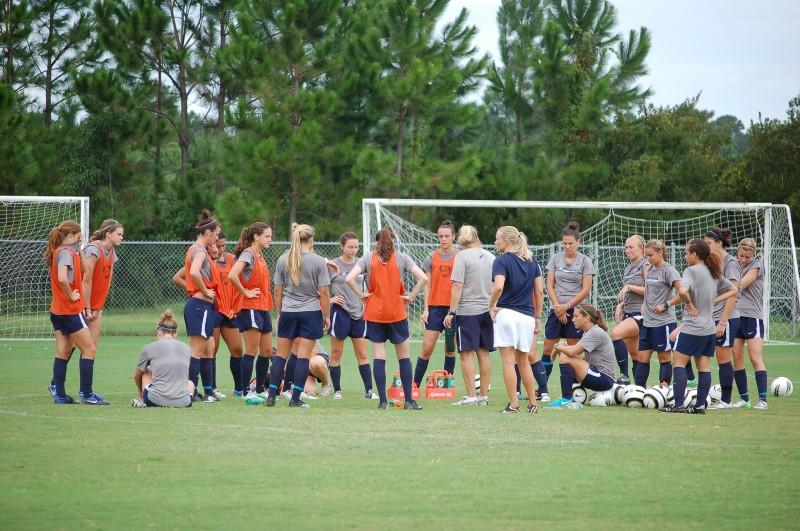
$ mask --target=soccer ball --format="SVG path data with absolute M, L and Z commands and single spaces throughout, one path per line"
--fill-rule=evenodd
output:
M 480 375 L 476 373 L 474 381 L 475 391 L 479 394 L 480 394 L 481 386 L 481 382 Z M 491 391 L 491 384 L 489 384 L 487 391 Z
M 721 393 L 722 393 L 721 385 L 717 384 L 712 386 L 709 392 L 709 399 L 712 401 L 720 401 L 722 397 Z
M 615 383 L 611 390 L 609 391 L 612 395 L 614 399 L 614 403 L 617 405 L 623 404 L 623 400 L 624 396 L 625 386 L 620 385 Z
M 774 379 L 771 385 L 771 395 L 778 397 L 782 397 L 791 395 L 793 391 L 793 385 L 791 380 L 785 377 L 779 377 Z
M 674 392 L 672 385 L 668 386 L 670 387 L 662 388 L 665 392 L 666 405 L 673 406 L 675 405 Z
M 578 383 L 574 383 L 573 386 L 573 401 L 583 404 L 587 401 L 587 390 L 582 386 Z
M 623 395 L 623 403 L 630 408 L 643 408 L 643 403 L 644 395 L 647 390 L 643 387 L 634 385 L 630 385 L 625 388 Z
M 666 404 L 666 398 L 665 391 L 659 386 L 653 386 L 645 391 L 642 401 L 645 408 L 652 409 L 658 409 L 663 408 Z
M 602 407 L 611 406 L 615 404 L 615 399 L 612 390 L 608 390 L 610 391 L 596 392 L 592 393 L 588 398 L 588 403 L 592 406 Z
M 692 406 L 696 406 L 697 393 L 697 389 L 687 389 L 684 401 L 684 406 L 687 407 Z M 706 398 L 706 402 L 705 406 L 708 407 L 711 402 L 710 396 Z

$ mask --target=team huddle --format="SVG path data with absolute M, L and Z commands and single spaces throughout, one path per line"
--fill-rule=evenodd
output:
M 664 404 L 660 412 L 705 413 L 706 409 L 767 408 L 767 375 L 763 360 L 764 325 L 762 303 L 764 273 L 754 239 L 746 238 L 738 243 L 738 260 L 728 253 L 732 232 L 716 227 L 685 245 L 686 268 L 681 274 L 667 261 L 665 242 L 632 235 L 625 241 L 626 267 L 621 280 L 614 327 L 609 333 L 602 312 L 587 302 L 597 270 L 589 257 L 579 251 L 581 239 L 578 223 L 572 222 L 562 231 L 561 248 L 542 269 L 530 251 L 525 234 L 510 225 L 495 231 L 496 256 L 483 248 L 475 227 L 443 221 L 436 232 L 439 245 L 420 265 L 396 248 L 394 234 L 386 227 L 377 232 L 373 250 L 358 258 L 360 243 L 352 231 L 340 236 L 341 256 L 330 260 L 314 253 L 314 229 L 307 225 L 293 225 L 289 249 L 279 257 L 272 277 L 263 252 L 272 243 L 272 227 L 259 221 L 243 229 L 231 254 L 221 225 L 205 210 L 195 227 L 197 237 L 172 280 L 188 294 L 183 318 L 189 345 L 177 340 L 178 323 L 168 309 L 156 324 L 156 341 L 142 348 L 134 375 L 137 391 L 133 407 L 189 407 L 195 401 L 216 402 L 225 397 L 217 385 L 216 359 L 221 340 L 230 350 L 229 366 L 234 385 L 233 395 L 252 405 L 274 407 L 279 399 L 286 399 L 289 407 L 304 408 L 321 396 L 342 399 L 341 368 L 345 342 L 352 341 L 366 400 L 376 400 L 380 409 L 389 408 L 386 389 L 386 342 L 394 345 L 406 410 L 422 410 L 413 393 L 422 383 L 440 334 L 445 336 L 444 371 L 454 373 L 457 351 L 466 393 L 454 406 L 488 406 L 492 371 L 491 351 L 499 350 L 508 402 L 501 413 L 520 413 L 522 400 L 528 413 L 537 413 L 540 402 L 555 408 L 581 408 L 583 403 L 572 395 L 574 386 L 601 393 L 620 385 L 647 386 L 653 351 L 659 359 L 658 385 L 672 390 L 674 403 Z M 76 403 L 64 390 L 68 363 L 76 347 L 81 353 L 79 402 L 89 405 L 109 405 L 93 388 L 93 371 L 103 312 L 124 230 L 120 222 L 106 219 L 81 251 L 81 226 L 70 220 L 52 229 L 45 254 L 52 283 L 51 321 L 55 330 L 56 348 L 50 392 L 56 405 Z M 412 368 L 408 305 L 422 292 L 424 299 L 422 349 Z M 759 396 L 755 407 L 750 403 L 744 359 L 745 346 L 754 369 Z M 712 383 L 710 359 L 717 355 L 721 396 L 706 405 Z M 548 382 L 554 362 L 559 364 L 561 398 L 551 401 Z M 541 355 L 537 352 L 545 295 L 550 300 Z M 684 406 L 687 387 L 696 387 L 696 399 Z M 326 353 L 319 339 L 329 333 L 331 352 Z M 272 311 L 276 314 L 277 343 L 273 348 Z M 366 348 L 371 342 L 373 355 L 371 368 Z M 674 308 L 683 305 L 680 325 Z M 410 292 L 404 282 L 409 277 L 415 283 Z M 733 382 L 740 398 L 733 403 Z

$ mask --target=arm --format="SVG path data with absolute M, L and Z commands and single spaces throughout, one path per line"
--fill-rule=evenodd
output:
M 742 277 L 740 286 L 741 290 L 745 289 L 751 285 L 758 277 L 759 271 L 758 267 L 750 270 Z
M 578 357 L 584 352 L 584 348 L 579 344 L 570 345 L 562 344 L 558 344 L 554 346 L 554 350 L 562 354 L 566 355 L 570 357 Z
M 229 272 L 228 278 L 231 283 L 245 298 L 250 299 L 260 297 L 260 289 L 258 288 L 251 290 L 244 288 L 240 280 L 239 276 L 244 269 L 245 263 L 240 261 L 236 261 Z
M 182 267 L 173 275 L 172 280 L 174 284 L 175 284 L 185 291 L 187 290 L 186 277 L 185 273 L 185 269 L 186 268 Z
M 555 310 L 557 316 L 563 313 L 559 308 L 559 302 L 556 297 L 555 284 L 555 271 L 547 271 L 546 285 L 547 289 L 548 297 L 550 299 L 552 308 Z
M 361 268 L 357 263 L 347 276 L 346 281 L 351 290 L 358 295 L 359 298 L 363 300 L 370 296 L 372 294 L 368 292 L 362 292 L 361 287 L 357 285 L 355 280 L 362 272 Z
M 534 331 L 534 335 L 538 334 L 540 330 L 540 325 L 539 321 L 541 316 L 544 302 L 543 283 L 541 275 L 534 280 L 534 302 L 535 306 L 534 311 L 534 318 L 535 322 Z
M 136 384 L 138 396 L 139 399 L 142 399 L 143 395 L 142 382 L 142 378 L 144 373 L 137 366 L 134 373 L 134 380 Z
M 683 302 L 685 306 L 685 311 L 690 315 L 695 317 L 699 316 L 699 311 L 693 304 L 689 292 L 688 288 L 681 286 L 678 290 L 678 295 L 677 299 Z M 675 298 L 669 301 L 671 306 L 673 305 L 672 303 Z
M 413 289 L 409 294 L 401 296 L 402 299 L 409 303 L 416 297 L 419 292 L 426 286 L 428 281 L 427 276 L 422 269 L 415 264 L 411 271 L 412 275 L 417 279 L 417 283 Z
M 489 304 L 489 309 L 490 315 L 494 321 L 497 313 L 496 304 L 500 297 L 502 293 L 504 286 L 506 277 L 503 275 L 495 275 L 492 289 L 491 298 Z
M 427 325 L 429 313 L 428 309 L 429 305 L 430 291 L 431 293 L 430 287 L 432 279 L 431 274 L 426 272 L 426 283 L 424 287 L 424 302 L 423 309 L 421 314 L 420 319 L 422 323 Z
M 666 311 L 670 307 L 678 304 L 681 300 L 679 295 L 675 295 L 667 300 L 664 304 L 657 304 L 654 309 L 654 313 L 658 315 Z M 673 282 L 673 288 L 679 292 L 681 287 L 681 283 L 679 279 Z
M 715 303 L 718 299 L 723 300 L 727 299 L 723 312 L 717 325 L 717 337 L 721 337 L 725 332 L 729 317 L 735 308 L 738 294 L 738 289 L 735 287 L 715 298 Z
M 463 290 L 463 282 L 452 281 L 451 297 L 448 315 L 444 318 L 443 322 L 447 329 L 451 327 L 453 320 L 453 315 L 456 311 L 460 302 Z
M 320 303 L 323 314 L 323 330 L 326 331 L 330 328 L 330 294 L 328 286 L 319 288 L 320 299 Z
M 82 289 L 85 299 L 85 305 L 84 314 L 88 319 L 92 320 L 91 303 L 93 276 L 94 269 L 97 261 L 97 257 L 90 254 L 88 258 L 84 257 L 81 261 L 81 265 L 83 277 L 82 284 Z
M 80 300 L 80 291 L 71 289 L 68 280 L 68 266 L 59 266 L 57 272 L 57 277 L 59 286 L 70 301 L 74 302 Z
M 193 258 L 190 267 L 189 275 L 203 295 L 210 299 L 214 299 L 214 291 L 207 288 L 200 273 L 203 261 L 208 257 L 204 253 L 198 252 Z
M 578 304 L 584 301 L 589 294 L 591 289 L 592 281 L 592 275 L 583 275 L 582 288 L 575 297 L 571 300 L 569 304 L 573 307 Z
M 283 285 L 274 285 L 274 302 L 276 314 L 276 318 L 279 319 L 281 311 L 282 306 L 283 290 Z

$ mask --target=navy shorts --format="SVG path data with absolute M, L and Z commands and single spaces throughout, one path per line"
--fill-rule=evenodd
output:
M 741 317 L 739 320 L 739 326 L 735 338 L 746 340 L 760 338 L 764 338 L 765 334 L 765 327 L 763 319 L 746 317 Z
M 623 313 L 623 320 L 630 318 L 634 319 L 640 330 L 643 328 L 643 318 L 642 314 L 638 312 L 633 312 L 635 313 Z
M 732 347 L 735 339 L 739 333 L 740 325 L 740 318 L 731 318 L 728 322 L 726 329 L 722 336 L 717 337 L 716 347 Z M 718 325 L 718 321 L 714 323 Z
M 146 406 L 149 407 L 165 407 L 155 403 L 149 399 L 148 392 L 149 388 L 145 388 L 143 391 L 142 395 L 142 399 Z M 191 400 L 187 406 L 184 407 L 191 407 Z
M 187 302 L 184 308 L 184 314 L 185 324 L 188 336 L 200 336 L 207 339 L 212 337 L 215 311 L 213 303 L 199 298 L 192 297 Z
M 84 328 L 89 328 L 85 321 L 82 314 L 68 315 L 61 315 L 50 313 L 50 319 L 53 326 L 54 330 L 61 332 L 65 336 L 72 334 Z
M 457 315 L 454 323 L 456 332 L 457 344 L 459 352 L 472 351 L 483 349 L 494 351 L 494 325 L 489 312 L 478 315 L 463 316 Z
M 575 328 L 573 321 L 574 312 L 574 308 L 567 311 L 567 323 L 563 323 L 558 319 L 553 310 L 549 312 L 547 321 L 545 327 L 545 339 L 572 338 L 578 338 L 582 337 L 582 332 Z
M 581 384 L 585 388 L 595 391 L 603 391 L 610 390 L 614 385 L 614 379 L 607 375 L 602 373 L 594 366 L 590 364 L 586 375 Z
M 236 321 L 240 332 L 245 332 L 252 329 L 257 329 L 263 334 L 272 332 L 273 328 L 271 318 L 271 314 L 267 311 L 263 310 L 243 309 L 237 314 Z
M 278 338 L 291 339 L 299 338 L 316 340 L 322 338 L 323 334 L 323 319 L 322 310 L 317 311 L 281 312 L 278 325 Z
M 442 332 L 445 328 L 443 322 L 449 311 L 449 306 L 428 306 L 428 321 L 425 327 L 425 331 L 431 331 Z
M 353 319 L 347 311 L 341 306 L 335 304 L 331 306 L 330 314 L 331 320 L 330 335 L 339 339 L 346 339 L 347 337 L 356 338 L 366 338 L 366 321 L 363 319 Z
M 688 334 L 684 332 L 680 332 L 676 340 L 673 350 L 687 356 L 704 356 L 713 357 L 715 352 L 716 343 L 717 339 L 716 334 L 704 335 L 699 336 Z
M 316 354 L 316 355 L 324 359 L 327 367 L 330 367 L 330 358 L 328 354 L 324 352 L 320 352 Z
M 672 350 L 673 346 L 669 339 L 670 335 L 675 329 L 677 325 L 676 323 L 668 323 L 670 324 L 653 327 L 644 326 L 640 330 L 638 351 L 642 351 L 668 352 Z
M 238 329 L 237 315 L 232 320 L 225 315 L 217 311 L 215 313 L 213 327 L 215 329 L 223 327 L 228 328 L 234 328 Z
M 366 336 L 371 342 L 378 343 L 383 343 L 387 341 L 395 345 L 405 342 L 409 337 L 409 329 L 407 319 L 391 323 L 383 323 L 367 321 L 366 326 Z

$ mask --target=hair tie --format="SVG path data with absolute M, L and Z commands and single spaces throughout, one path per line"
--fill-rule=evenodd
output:
M 177 326 L 169 326 L 158 324 L 157 326 L 157 330 L 164 333 L 171 333 L 173 334 L 177 332 Z
M 721 235 L 714 230 L 713 229 L 709 229 L 707 236 L 719 241 L 723 241 L 723 239 Z
M 210 219 L 203 223 L 198 224 L 195 228 L 201 229 L 207 226 L 214 224 L 216 224 L 216 220 L 214 218 L 210 218 Z

